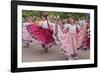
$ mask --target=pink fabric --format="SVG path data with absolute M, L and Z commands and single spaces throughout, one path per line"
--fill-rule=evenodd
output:
M 85 26 L 81 29 L 83 30 L 81 30 L 77 33 L 73 33 L 69 32 L 65 33 L 64 31 L 64 34 L 60 28 L 62 27 L 58 26 L 59 28 L 59 34 L 58 32 L 59 36 L 59 37 L 61 44 L 62 49 L 66 52 L 64 52 L 65 55 L 69 55 L 77 53 L 76 49 L 80 47 L 82 42 L 83 42 L 84 38 L 84 37 L 86 34 L 86 27 Z
M 27 42 L 28 43 L 32 41 L 32 37 L 31 36 L 27 30 L 27 26 L 23 26 L 22 34 L 22 38 L 23 42 Z
M 48 29 L 39 27 L 39 26 L 35 24 L 32 24 L 28 26 L 27 29 L 29 32 L 29 34 L 30 32 L 33 37 L 34 38 L 44 44 L 46 45 L 44 46 L 50 47 L 48 46 L 52 46 L 50 45 L 54 42 L 53 33 L 48 27 Z
M 90 36 L 86 35 L 86 37 L 85 37 L 83 42 L 82 45 L 83 48 L 88 48 L 89 50 L 90 46 Z

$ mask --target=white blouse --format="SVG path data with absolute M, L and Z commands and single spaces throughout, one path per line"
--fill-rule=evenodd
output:
M 81 27 L 78 25 L 73 24 L 75 25 L 67 24 L 65 24 L 64 27 L 66 30 L 67 28 L 69 32 L 76 33 L 76 28 L 80 29 Z
M 46 21 L 42 21 L 40 22 L 40 26 L 43 28 L 49 28 L 47 21 L 45 20 Z
M 85 20 L 79 20 L 79 25 L 82 27 L 85 22 Z

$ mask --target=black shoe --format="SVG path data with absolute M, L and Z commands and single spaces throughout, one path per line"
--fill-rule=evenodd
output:
M 46 45 L 42 44 L 42 47 L 45 48 L 45 46 Z
M 47 53 L 48 52 L 48 48 L 44 48 L 44 53 Z
M 87 50 L 89 48 L 84 48 L 81 50 Z

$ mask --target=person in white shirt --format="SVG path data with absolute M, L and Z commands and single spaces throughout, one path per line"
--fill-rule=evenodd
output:
M 84 39 L 85 33 L 86 35 L 86 30 L 87 24 L 84 24 L 83 28 L 80 28 L 80 26 L 75 24 L 75 21 L 72 17 L 71 19 L 70 17 L 69 22 L 68 24 L 64 24 L 62 28 L 62 25 L 59 25 L 58 27 L 59 33 L 58 33 L 61 44 L 60 47 L 61 45 L 62 51 L 65 55 L 66 55 L 67 59 L 77 59 L 78 57 L 77 50 L 78 46 L 79 48 Z M 77 29 L 79 29 L 79 32 L 77 32 Z

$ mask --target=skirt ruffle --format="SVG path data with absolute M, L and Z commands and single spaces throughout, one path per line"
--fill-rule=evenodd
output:
M 23 43 L 28 43 L 32 42 L 32 38 L 28 31 L 27 32 L 27 27 L 24 26 L 23 28 L 22 35 L 22 39 Z
M 81 32 L 76 33 L 66 32 L 68 33 L 63 33 L 61 29 L 60 30 L 60 26 L 58 26 L 59 30 L 58 36 L 60 41 L 61 45 L 60 45 L 62 49 L 63 50 L 65 55 L 69 55 L 77 53 L 76 49 L 77 51 L 77 48 L 79 48 L 84 40 L 84 38 L 86 34 L 86 28 L 84 27 L 85 28 L 81 28 L 83 29 L 79 31 Z
M 42 28 L 36 25 L 37 24 L 33 24 L 28 26 L 27 27 L 28 32 L 32 35 L 32 37 L 39 41 L 47 47 L 50 47 L 54 42 L 55 41 L 53 37 L 53 31 L 52 31 L 48 28 L 49 29 Z

